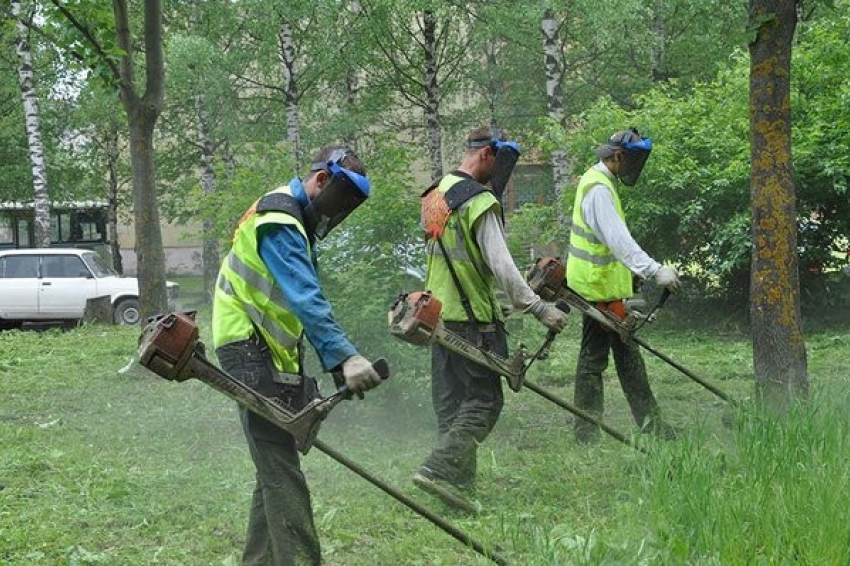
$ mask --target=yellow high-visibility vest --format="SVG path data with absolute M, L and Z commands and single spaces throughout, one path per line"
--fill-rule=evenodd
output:
M 580 179 L 574 203 L 567 269 L 567 279 L 570 287 L 586 299 L 592 301 L 612 301 L 631 297 L 633 293 L 631 272 L 617 259 L 606 245 L 599 241 L 584 220 L 582 212 L 582 203 L 589 190 L 593 187 L 600 184 L 607 186 L 611 192 L 617 213 L 625 223 L 625 216 L 614 184 L 610 178 L 595 168 L 591 168 Z
M 498 214 L 502 208 L 492 191 L 484 190 L 457 207 L 450 215 L 442 237 L 442 241 L 470 303 L 477 322 L 490 323 L 504 318 L 495 295 L 495 278 L 487 266 L 475 238 L 473 228 L 475 223 L 484 213 L 493 210 Z M 470 320 L 461 303 L 460 295 L 439 246 L 434 239 L 427 242 L 428 260 L 428 270 L 425 287 L 443 304 L 442 317 L 445 321 L 461 322 Z M 468 180 L 455 174 L 449 174 L 444 177 L 435 190 L 445 193 L 456 184 Z
M 259 254 L 257 231 L 264 225 L 278 224 L 295 226 L 310 246 L 306 231 L 300 220 L 288 213 L 277 211 L 257 212 L 257 206 L 261 199 L 246 211 L 236 228 L 231 249 L 221 266 L 216 284 L 213 313 L 213 341 L 215 349 L 233 342 L 249 339 L 257 330 L 268 345 L 276 367 L 280 372 L 299 373 L 298 345 L 304 326 L 287 308 L 283 294 Z M 289 185 L 270 192 L 293 196 Z

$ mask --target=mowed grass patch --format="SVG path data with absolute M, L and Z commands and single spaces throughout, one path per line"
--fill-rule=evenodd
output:
M 740 413 L 651 355 L 645 356 L 653 387 L 666 417 L 685 433 L 682 441 L 655 444 L 650 437 L 635 437 L 652 451 L 647 457 L 607 437 L 596 447 L 581 447 L 571 439 L 572 415 L 526 390 L 506 393 L 505 413 L 490 438 L 480 447 L 477 498 L 485 510 L 476 518 L 459 514 L 414 489 L 409 479 L 435 440 L 428 385 L 392 380 L 362 402 L 345 403 L 324 423 L 321 438 L 482 541 L 496 546 L 516 564 L 727 564 L 776 563 L 779 556 L 798 563 L 846 563 L 850 558 L 846 531 L 846 433 L 845 401 L 850 369 L 850 333 L 831 330 L 807 336 L 814 401 L 779 424 L 751 410 Z M 18 566 L 54 564 L 177 565 L 238 564 L 254 473 L 232 401 L 198 382 L 169 383 L 138 368 L 120 374 L 136 347 L 138 329 L 92 326 L 68 331 L 0 332 L 0 484 L 0 563 Z M 488 562 L 314 449 L 303 458 L 326 562 L 332 565 L 412 564 L 484 564 Z M 644 338 L 737 398 L 745 400 L 752 392 L 750 346 L 741 334 L 649 329 Z M 551 357 L 533 369 L 528 377 L 570 401 L 579 323 L 574 319 Z M 631 435 L 636 429 L 612 371 L 606 376 L 606 421 Z M 528 324 L 520 336 L 532 346 L 543 337 Z M 427 365 L 426 349 L 407 367 Z M 400 384 L 412 389 L 404 396 L 390 394 Z M 202 312 L 203 337 L 208 337 L 208 315 Z M 724 412 L 735 427 L 723 427 Z M 396 367 L 394 379 L 408 369 Z

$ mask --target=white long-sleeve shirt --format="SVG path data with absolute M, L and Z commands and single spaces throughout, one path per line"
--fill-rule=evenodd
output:
M 477 221 L 474 228 L 476 240 L 481 251 L 485 262 L 500 286 L 508 296 L 513 307 L 519 311 L 536 313 L 543 305 L 541 299 L 529 286 L 517 268 L 507 247 L 503 225 L 498 215 L 493 209 L 482 215 Z
M 625 223 L 618 214 L 614 202 L 613 196 L 609 188 L 602 184 L 598 184 L 588 190 L 581 204 L 581 212 L 585 222 L 599 241 L 611 249 L 612 254 L 632 272 L 645 279 L 653 277 L 660 268 L 660 264 L 652 258 L 639 246 L 630 233 Z M 615 181 L 614 174 L 600 161 L 593 167 Z

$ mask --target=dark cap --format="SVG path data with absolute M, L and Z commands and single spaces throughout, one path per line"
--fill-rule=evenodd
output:
M 626 149 L 626 144 L 640 142 L 641 138 L 636 128 L 633 127 L 626 130 L 619 131 L 609 137 L 607 142 L 597 147 L 595 151 L 596 155 L 601 159 L 605 159 L 612 156 L 617 149 Z

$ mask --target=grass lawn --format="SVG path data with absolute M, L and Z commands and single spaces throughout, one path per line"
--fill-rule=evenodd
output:
M 326 421 L 320 437 L 481 540 L 498 547 L 514 564 L 850 564 L 850 424 L 846 405 L 850 388 L 850 326 L 807 332 L 812 401 L 779 423 L 755 411 L 746 401 L 742 411 L 731 411 L 722 401 L 650 355 L 645 356 L 654 390 L 669 420 L 685 432 L 682 440 L 656 444 L 641 438 L 651 450 L 645 456 L 609 438 L 596 447 L 581 447 L 572 440 L 570 415 L 527 390 L 507 395 L 504 417 L 480 449 L 478 498 L 485 511 L 475 518 L 459 514 L 414 489 L 409 478 L 430 448 L 434 432 L 427 383 L 404 375 L 427 365 L 427 351 L 410 348 L 408 364 L 395 363 L 393 379 L 363 402 L 344 403 Z M 94 326 L 69 330 L 0 332 L 0 517 L 0 564 L 12 566 L 51 565 L 238 565 L 254 473 L 232 402 L 196 380 L 181 384 L 166 382 L 136 366 L 121 374 L 135 349 L 138 329 Z M 326 562 L 332 565 L 483 564 L 487 561 L 315 450 L 303 458 Z M 744 334 L 733 329 L 663 330 L 661 323 L 644 334 L 647 340 L 738 399 L 746 399 L 752 392 L 751 348 Z M 558 343 L 557 353 L 531 370 L 529 378 L 569 400 L 579 331 L 577 316 Z M 635 430 L 615 376 L 606 378 L 606 422 L 631 434 Z M 196 307 L 199 289 L 181 281 L 184 307 Z M 208 312 L 201 319 L 208 340 Z

